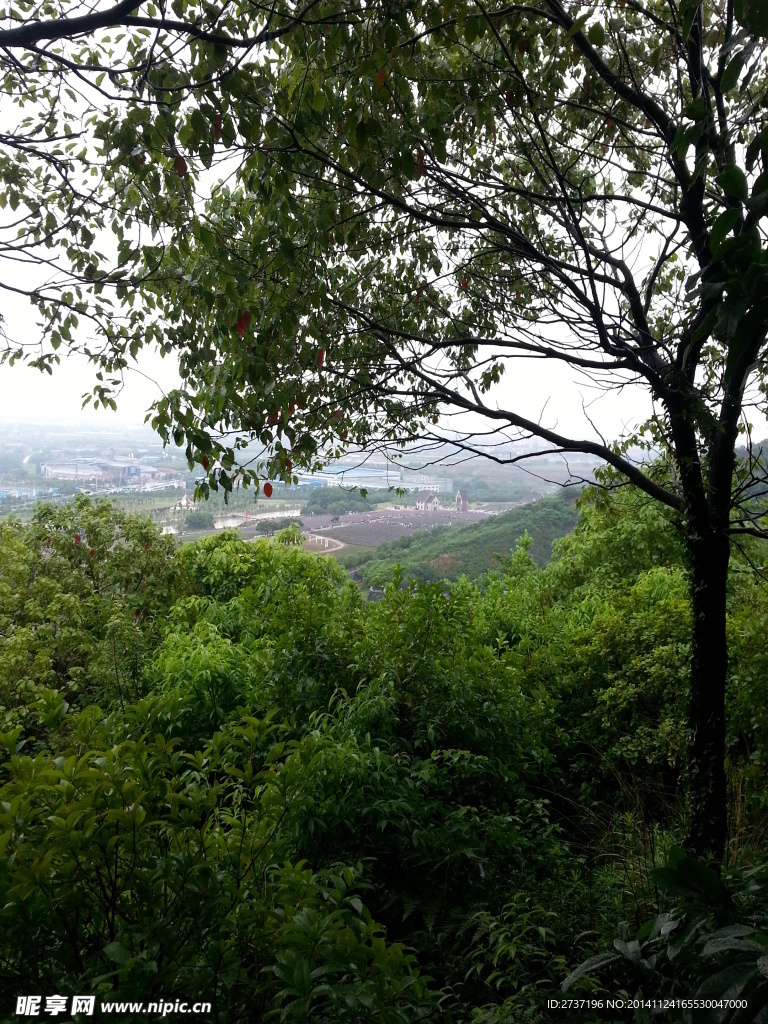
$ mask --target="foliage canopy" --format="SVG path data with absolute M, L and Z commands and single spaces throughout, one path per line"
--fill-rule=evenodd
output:
M 174 4 L 173 19 L 153 4 L 127 1 L 79 16 L 77 7 L 10 8 L 1 36 L 7 95 L 29 113 L 4 140 L 0 164 L 12 214 L 4 236 L 4 253 L 45 270 L 46 282 L 23 286 L 43 315 L 45 344 L 33 361 L 49 370 L 59 348 L 82 347 L 100 368 L 95 399 L 109 404 L 130 359 L 152 340 L 180 359 L 182 385 L 157 402 L 151 423 L 206 471 L 202 491 L 294 477 L 296 468 L 313 468 L 351 445 L 439 441 L 441 412 L 480 414 L 499 440 L 537 435 L 549 449 L 596 454 L 628 481 L 676 512 L 684 525 L 693 605 L 688 757 L 694 805 L 689 849 L 722 857 L 727 834 L 725 781 L 726 589 L 731 538 L 764 533 L 765 464 L 759 459 L 736 460 L 736 445 L 753 409 L 766 411 L 768 151 L 768 71 L 764 6 L 753 0 L 618 0 L 584 8 L 561 3 L 468 5 L 464 0 L 349 5 L 340 0 L 274 6 Z M 497 388 L 519 358 L 561 361 L 603 387 L 643 386 L 655 407 L 639 438 L 669 463 L 659 470 L 633 457 L 630 443 L 568 436 L 521 413 L 514 387 Z M 93 322 L 98 342 L 79 341 L 77 318 Z M 16 360 L 25 348 L 9 340 L 5 355 Z M 457 443 L 471 452 L 479 446 L 467 435 Z M 113 252 L 101 239 L 110 228 Z
M 645 886 L 630 858 L 654 835 L 660 858 L 685 825 L 683 734 L 686 712 L 689 605 L 679 536 L 659 508 L 626 492 L 585 502 L 576 532 L 558 543 L 554 562 L 540 570 L 523 544 L 477 587 L 471 583 L 390 585 L 381 602 L 367 605 L 339 567 L 288 542 L 244 543 L 229 532 L 175 549 L 152 525 L 79 497 L 69 508 L 42 508 L 28 527 L 6 522 L 0 534 L 0 953 L 6 991 L 93 992 L 105 999 L 197 998 L 213 1001 L 216 1021 L 270 1020 L 403 1024 L 426 1019 L 468 1024 L 547 1020 L 546 999 L 594 948 L 595 932 L 607 940 L 619 916 L 631 927 L 675 908 Z M 732 857 L 745 859 L 766 815 L 765 591 L 746 561 L 733 564 L 730 584 L 729 773 L 744 829 L 731 834 Z M 583 971 L 576 990 L 634 991 L 633 965 L 605 957 L 602 981 Z M 684 969 L 659 959 L 665 991 L 690 996 L 700 964 L 693 944 Z M 702 936 L 712 938 L 723 922 L 711 908 L 697 908 Z M 740 970 L 760 975 L 745 951 Z

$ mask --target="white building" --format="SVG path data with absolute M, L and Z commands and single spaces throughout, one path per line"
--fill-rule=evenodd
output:
M 434 511 L 439 508 L 439 500 L 436 494 L 434 494 L 427 490 L 420 490 L 416 497 L 416 506 L 417 510 Z
M 451 478 L 441 478 L 415 472 L 403 468 L 402 475 L 403 486 L 410 490 L 414 490 L 425 491 L 435 493 L 452 493 L 453 489 Z

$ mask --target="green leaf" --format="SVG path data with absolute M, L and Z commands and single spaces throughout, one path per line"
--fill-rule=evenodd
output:
M 207 141 L 200 144 L 199 149 L 199 154 L 201 161 L 206 169 L 211 168 L 213 157 L 213 152 L 214 152 L 212 143 Z
M 710 250 L 714 253 L 739 220 L 741 215 L 739 210 L 733 209 L 725 211 L 719 215 L 713 225 L 710 236 Z
M 414 178 L 416 171 L 416 163 L 411 152 L 407 150 L 402 152 L 400 157 L 401 169 L 403 175 L 408 178 Z
M 726 998 L 733 999 L 738 998 L 744 989 L 757 973 L 757 965 L 753 962 L 747 964 L 739 963 L 728 966 L 708 978 L 701 984 L 696 992 L 696 996 L 715 998 Z M 753 1013 L 758 1007 L 752 1006 Z M 755 1017 L 749 1019 L 759 1019 Z
M 694 332 L 691 336 L 691 341 L 696 344 L 700 339 L 709 335 L 716 323 L 718 318 L 718 310 L 714 307 L 704 320 Z
M 603 26 L 599 21 L 590 26 L 587 33 L 587 37 L 590 43 L 596 46 L 602 46 L 605 41 L 605 31 Z
M 768 5 L 762 0 L 734 0 L 734 16 L 739 23 L 754 35 L 768 39 Z
M 471 45 L 478 37 L 481 33 L 481 21 L 480 17 L 473 15 L 466 17 L 464 33 L 465 41 L 467 45 Z
M 568 975 L 561 985 L 561 991 L 566 992 L 573 984 L 573 983 L 586 974 L 609 963 L 617 961 L 621 958 L 618 953 L 603 952 L 592 957 L 582 963 L 573 971 Z
M 576 18 L 567 33 L 567 38 L 572 38 L 577 34 L 582 31 L 590 15 L 590 11 Z
M 723 93 L 728 93 L 738 84 L 738 80 L 744 65 L 743 59 L 741 54 L 736 54 L 731 60 L 725 69 L 722 76 L 720 85 Z
M 118 941 L 112 941 L 103 949 L 108 958 L 121 965 L 126 964 L 130 956 L 129 951 Z
M 296 257 L 296 247 L 293 241 L 287 236 L 280 237 L 279 245 L 281 253 L 283 254 L 289 264 L 294 264 Z
M 749 210 L 754 216 L 759 218 L 765 215 L 768 210 L 768 171 L 764 171 L 758 178 L 753 186 L 752 193 L 746 204 Z
M 698 8 L 698 4 L 692 0 L 684 0 L 680 5 L 680 15 L 682 19 L 682 39 L 687 42 Z
M 221 135 L 221 141 L 226 148 L 230 148 L 233 144 L 236 137 L 234 123 L 230 117 L 225 117 L 223 120 Z
M 620 939 L 614 939 L 614 946 L 619 953 L 636 965 L 640 963 L 641 957 L 641 947 L 639 941 L 633 940 L 627 942 Z
M 192 128 L 196 135 L 200 138 L 207 134 L 209 127 L 208 123 L 202 112 L 198 109 L 194 109 L 191 114 L 190 121 Z
M 671 892 L 691 898 L 703 898 L 707 905 L 719 908 L 730 906 L 730 897 L 723 883 L 717 875 L 704 864 L 683 856 L 674 868 L 664 867 L 653 870 L 652 877 L 657 885 Z
M 360 149 L 364 146 L 368 138 L 368 129 L 366 121 L 361 119 L 357 123 L 355 127 L 355 140 Z
M 748 186 L 748 182 L 746 176 L 742 170 L 734 164 L 730 164 L 725 170 L 718 175 L 715 179 L 716 184 L 728 194 L 742 201 L 746 201 L 749 193 Z
M 718 936 L 717 935 L 706 943 L 702 950 L 702 956 L 711 956 L 723 952 L 729 952 L 733 951 L 763 954 L 766 947 L 766 943 L 761 943 L 753 939 L 740 937 Z

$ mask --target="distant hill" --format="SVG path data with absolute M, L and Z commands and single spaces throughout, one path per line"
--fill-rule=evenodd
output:
M 532 538 L 531 554 L 540 566 L 550 560 L 553 541 L 571 531 L 577 522 L 578 514 L 574 504 L 574 491 L 567 491 L 519 507 L 472 525 L 437 527 L 428 533 L 420 532 L 381 545 L 375 549 L 366 549 L 353 552 L 340 552 L 339 559 L 348 569 L 357 568 L 364 582 L 368 583 L 373 577 L 389 574 L 398 562 L 405 570 L 406 575 L 430 581 L 446 579 L 454 581 L 464 574 L 475 581 L 498 564 L 494 554 L 507 555 L 526 530 Z

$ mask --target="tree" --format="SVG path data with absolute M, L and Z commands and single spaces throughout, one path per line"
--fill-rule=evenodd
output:
M 310 18 L 286 10 L 270 54 L 233 59 L 223 43 L 191 40 L 182 60 L 165 44 L 161 72 L 136 61 L 121 81 L 139 87 L 139 100 L 92 115 L 108 190 L 123 190 L 111 207 L 123 265 L 96 282 L 123 300 L 131 324 L 124 335 L 107 322 L 106 345 L 88 350 L 104 372 L 120 371 L 141 345 L 154 338 L 179 355 L 183 386 L 158 402 L 152 424 L 207 470 L 205 489 L 256 483 L 263 474 L 292 479 L 294 466 L 312 467 L 352 444 L 441 440 L 440 411 L 480 412 L 503 436 L 537 436 L 549 451 L 590 453 L 606 460 L 615 481 L 631 483 L 673 511 L 684 528 L 693 610 L 689 760 L 692 851 L 722 858 L 727 834 L 724 755 L 726 670 L 725 587 L 731 544 L 744 534 L 763 535 L 758 501 L 765 489 L 761 460 L 737 461 L 736 446 L 751 408 L 765 409 L 768 165 L 767 15 L 755 1 L 623 0 L 573 10 L 554 0 L 528 5 L 414 1 L 403 5 L 316 5 Z M 640 383 L 652 396 L 656 412 L 635 438 L 663 456 L 654 464 L 633 459 L 631 444 L 565 436 L 494 402 L 491 392 L 515 358 L 560 360 L 608 388 Z M 213 108 L 222 111 L 232 175 L 202 203 L 192 189 L 212 162 L 215 142 L 206 126 Z M 467 438 L 458 446 L 507 463 L 526 456 L 491 455 Z M 226 8 L 242 35 L 249 29 L 247 8 Z M 52 311 L 51 341 L 68 341 Z M 253 440 L 265 447 L 261 459 L 241 452 Z M 139 227 L 155 233 L 153 245 L 138 244 Z M 108 381 L 99 383 L 96 398 L 111 400 Z M 185 152 L 181 179 L 169 163 Z M 143 316 L 147 334 L 134 333 Z
M 317 3 L 205 4 L 203 9 L 188 0 L 174 0 L 171 5 L 122 0 L 104 7 L 50 0 L 37 7 L 24 0 L 7 8 L 0 20 L 0 62 L 7 104 L 19 107 L 21 116 L 11 113 L 0 136 L 0 209 L 7 212 L 0 226 L 0 256 L 4 270 L 0 287 L 7 296 L 27 296 L 40 313 L 41 336 L 27 344 L 9 334 L 0 315 L 2 361 L 26 357 L 49 374 L 61 348 L 83 352 L 111 373 L 107 382 L 99 375 L 94 401 L 114 406 L 113 392 L 129 359 L 147 342 L 157 342 L 167 351 L 161 330 L 146 316 L 155 306 L 147 295 L 135 306 L 136 290 L 154 273 L 165 252 L 157 227 L 167 225 L 183 230 L 192 193 L 183 150 L 190 145 L 207 168 L 233 143 L 236 128 L 221 101 L 220 86 L 230 72 L 268 43 L 304 24 Z M 84 326 L 107 346 L 94 348 Z M 194 109 L 182 108 L 183 99 L 194 96 Z
M 190 530 L 214 530 L 214 518 L 213 513 L 205 510 L 199 510 L 188 514 L 185 521 L 185 527 Z

